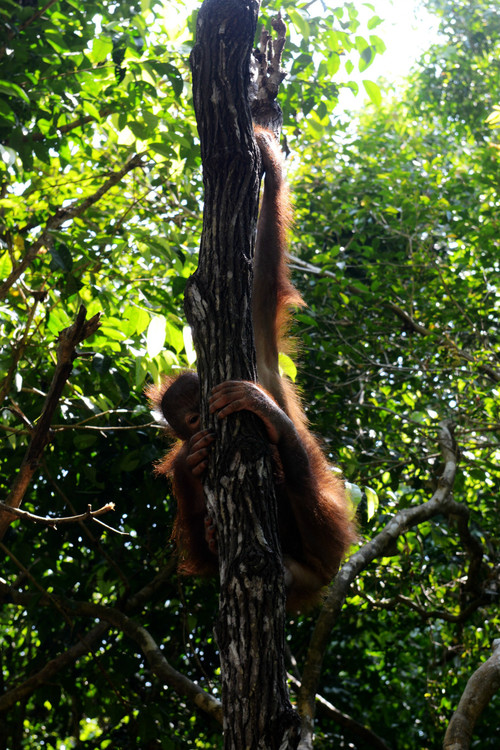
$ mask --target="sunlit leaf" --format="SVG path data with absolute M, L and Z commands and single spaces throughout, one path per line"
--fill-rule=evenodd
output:
M 280 372 L 284 375 L 289 377 L 294 383 L 297 375 L 297 368 L 293 360 L 289 356 L 282 352 L 279 352 L 279 364 Z
M 154 316 L 152 319 L 148 327 L 147 334 L 147 351 L 150 358 L 156 357 L 160 352 L 164 346 L 166 335 L 166 319 L 162 316 Z
M 20 98 L 29 104 L 29 98 L 25 91 L 18 85 L 13 82 L 4 80 L 0 80 L 0 92 L 8 96 Z
M 191 329 L 189 326 L 184 326 L 182 330 L 184 347 L 189 366 L 191 366 L 195 363 L 197 356 L 196 351 L 194 347 Z
M 379 501 L 377 493 L 369 487 L 365 487 L 364 490 L 367 502 L 367 517 L 369 521 L 375 514 L 379 506 Z
M 361 488 L 357 485 L 346 481 L 345 484 L 345 489 L 350 503 L 355 507 L 359 504 L 362 498 L 362 492 Z
M 375 82 L 365 79 L 362 82 L 362 83 L 371 101 L 377 106 L 381 105 L 382 99 L 382 95 L 381 91 L 379 87 Z

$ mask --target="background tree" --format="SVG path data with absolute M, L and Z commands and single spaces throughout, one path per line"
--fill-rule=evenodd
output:
M 114 514 L 48 528 L 25 518 L 13 522 L 3 540 L 1 742 L 9 748 L 221 746 L 218 661 L 213 639 L 216 583 L 177 580 L 168 540 L 174 509 L 164 485 L 153 477 L 150 466 L 166 447 L 149 416 L 141 387 L 160 372 L 194 362 L 182 308 L 183 290 L 194 264 L 201 224 L 199 150 L 191 105 L 187 60 L 194 24 L 174 30 L 183 2 L 156 6 L 71 0 L 35 6 L 5 1 L 1 7 L 0 87 L 2 330 L 2 438 L 0 477 L 3 499 L 13 484 L 54 375 L 57 335 L 73 323 L 83 303 L 89 318 L 101 312 L 100 330 L 82 345 L 53 421 L 48 444 L 21 507 L 38 516 L 68 516 L 115 503 Z M 376 35 L 377 16 L 361 29 L 355 5 L 297 8 L 296 2 L 282 2 L 291 30 L 282 100 L 296 208 L 293 249 L 295 277 L 310 307 L 298 316 L 299 375 L 312 422 L 356 492 L 361 488 L 359 549 L 333 587 L 332 596 L 313 633 L 314 617 L 292 617 L 287 626 L 288 657 L 296 686 L 316 655 L 307 649 L 311 638 L 323 648 L 315 747 L 349 742 L 354 747 L 438 748 L 470 675 L 489 657 L 498 626 L 498 216 L 498 139 L 483 121 L 497 102 L 498 11 L 487 3 L 439 4 L 444 35 L 416 68 L 404 93 L 362 112 L 353 131 L 335 115 L 337 69 L 353 60 L 362 69 L 384 45 Z M 433 494 L 446 492 L 441 463 L 443 452 L 454 475 L 454 511 L 418 519 Z M 495 695 L 474 727 L 475 746 L 496 748 L 498 699 Z M 311 718 L 310 679 L 299 700 L 305 715 Z M 452 420 L 458 455 L 438 424 Z M 414 526 L 387 526 L 394 517 L 416 522 Z M 483 35 L 479 47 L 466 41 L 475 31 Z

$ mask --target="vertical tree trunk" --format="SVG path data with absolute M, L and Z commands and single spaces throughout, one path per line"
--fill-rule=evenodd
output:
M 205 401 L 212 386 L 227 379 L 255 380 L 255 359 L 251 314 L 252 263 L 258 206 L 259 158 L 254 139 L 249 106 L 250 58 L 257 22 L 259 0 L 205 0 L 198 17 L 196 44 L 192 53 L 193 87 L 204 174 L 205 203 L 199 265 L 186 290 L 186 313 L 193 330 L 202 390 L 202 413 L 204 424 L 210 422 Z M 212 425 L 218 434 L 205 487 L 208 511 L 216 523 L 220 566 L 221 592 L 217 636 L 221 659 L 225 746 L 229 750 L 296 747 L 298 719 L 291 707 L 287 691 L 284 658 L 284 588 L 270 450 L 257 418 L 244 412 Z

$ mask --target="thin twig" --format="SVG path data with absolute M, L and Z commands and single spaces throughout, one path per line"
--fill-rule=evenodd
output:
M 3 45 L 0 49 L 0 59 L 4 55 L 8 46 L 8 42 L 22 31 L 40 18 L 46 10 L 47 10 L 59 0 L 49 0 L 44 6 L 37 11 L 31 16 L 20 26 L 9 32 L 7 36 L 7 43 Z
M 0 501 L 0 510 L 12 515 L 17 518 L 29 521 L 50 527 L 55 528 L 60 525 L 75 523 L 91 519 L 95 519 L 99 516 L 115 509 L 115 504 L 112 502 L 106 504 L 94 512 L 89 504 L 88 509 L 85 513 L 72 516 L 62 517 L 57 517 L 41 516 L 16 508 L 10 506 Z M 106 525 L 106 528 L 112 528 Z M 115 532 L 121 534 L 122 532 Z

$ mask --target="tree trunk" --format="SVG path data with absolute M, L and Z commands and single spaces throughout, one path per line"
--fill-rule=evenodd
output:
M 196 44 L 192 52 L 193 90 L 203 165 L 205 196 L 204 220 L 198 269 L 188 283 L 185 306 L 196 346 L 202 394 L 202 416 L 204 424 L 210 424 L 206 400 L 212 386 L 227 379 L 255 380 L 256 369 L 251 314 L 252 263 L 258 207 L 260 157 L 254 140 L 249 106 L 250 60 L 260 0 L 205 0 L 198 17 Z M 217 638 L 220 652 L 225 749 L 296 747 L 298 719 L 289 702 L 284 661 L 284 587 L 270 449 L 259 422 L 253 415 L 243 413 L 210 423 L 217 435 L 205 488 L 208 511 L 217 527 L 221 591 Z

